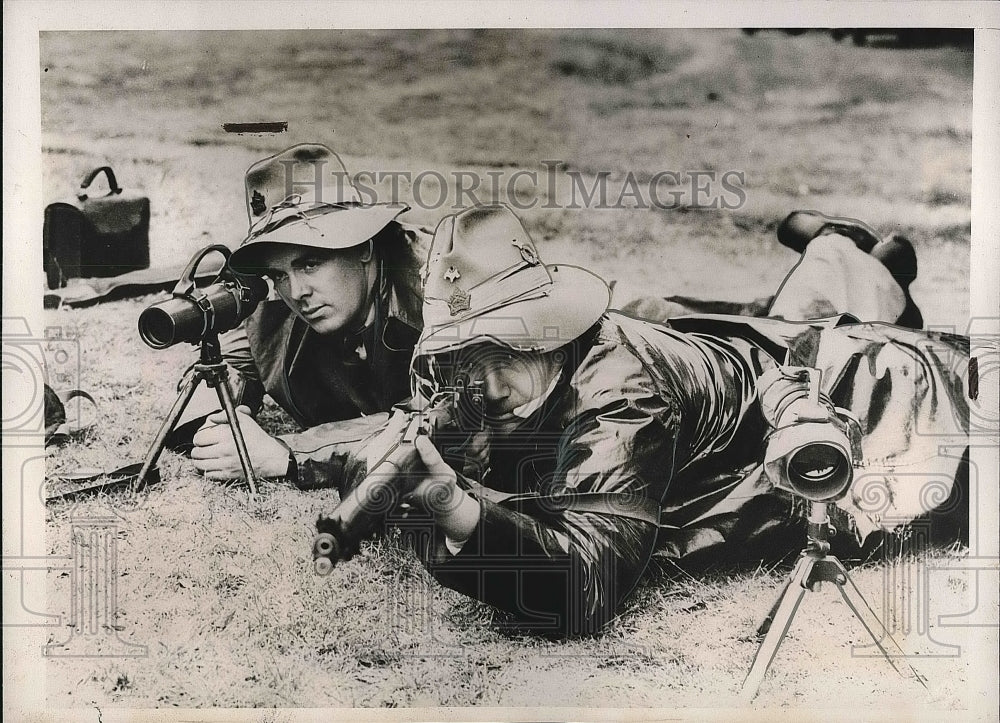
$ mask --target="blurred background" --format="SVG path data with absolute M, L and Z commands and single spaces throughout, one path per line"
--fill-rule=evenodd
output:
M 247 227 L 242 175 L 251 162 L 298 142 L 323 142 L 342 155 L 349 172 L 374 171 L 473 173 L 485 180 L 489 172 L 545 171 L 540 162 L 556 160 L 591 186 L 598 173 L 609 173 L 609 187 L 617 190 L 627 173 L 644 183 L 660 171 L 742 172 L 745 199 L 738 209 L 705 209 L 684 201 L 675 208 L 541 208 L 548 202 L 544 183 L 537 190 L 536 207 L 522 213 L 545 258 L 586 264 L 619 283 L 616 303 L 633 293 L 689 294 L 737 300 L 770 294 L 797 257 L 774 240 L 774 227 L 787 212 L 804 207 L 862 219 L 883 233 L 900 230 L 916 244 L 922 271 L 912 291 L 929 324 L 965 326 L 968 314 L 972 84 L 971 31 L 639 30 L 564 31 L 504 29 L 431 31 L 75 32 L 41 33 L 41 98 L 46 201 L 70 196 L 88 169 L 110 161 L 123 186 L 144 191 L 152 201 L 152 265 L 178 263 L 207 242 L 237 245 Z M 285 121 L 287 132 L 269 136 L 226 133 L 223 123 Z M 450 183 L 443 208 L 411 210 L 408 219 L 433 227 L 456 200 Z M 440 197 L 432 175 L 420 187 L 424 200 Z M 373 185 L 383 201 L 393 194 L 387 182 Z M 404 182 L 394 200 L 411 201 L 411 189 Z

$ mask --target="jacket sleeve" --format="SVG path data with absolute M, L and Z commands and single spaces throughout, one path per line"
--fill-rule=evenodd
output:
M 570 382 L 564 428 L 556 443 L 557 457 L 554 475 L 548 480 L 519 480 L 503 489 L 613 493 L 624 505 L 639 497 L 660 505 L 680 468 L 727 443 L 754 391 L 747 369 L 730 353 L 695 340 L 679 339 L 674 343 L 647 343 L 643 338 L 629 339 L 625 330 L 619 339 L 605 339 L 592 348 Z M 626 515 L 572 509 L 546 512 L 541 504 L 535 510 L 513 509 L 502 501 L 481 500 L 481 516 L 476 531 L 456 555 L 450 556 L 438 539 L 431 540 L 429 569 L 440 582 L 516 615 L 518 626 L 562 636 L 596 632 L 614 616 L 644 571 L 656 541 L 658 526 Z
M 324 487 L 336 487 L 342 496 L 361 481 L 366 473 L 366 449 L 369 441 L 382 430 L 389 417 L 387 412 L 354 419 L 326 423 L 315 426 L 298 433 L 281 435 L 277 438 L 288 447 L 295 460 L 294 482 L 300 489 L 312 489 Z
M 220 341 L 223 357 L 232 371 L 238 375 L 242 383 L 241 391 L 237 395 L 238 403 L 246 404 L 255 415 L 260 409 L 265 391 L 258 370 L 251 353 L 249 340 L 244 323 L 220 336 Z

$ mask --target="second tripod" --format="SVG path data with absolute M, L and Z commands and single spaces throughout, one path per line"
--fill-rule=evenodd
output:
M 764 677 L 791 625 L 794 616 L 806 592 L 818 590 L 821 582 L 834 583 L 850 609 L 874 641 L 877 648 L 896 671 L 902 674 L 892 657 L 906 657 L 884 624 L 873 611 L 839 559 L 830 553 L 828 538 L 830 521 L 827 512 L 827 503 L 812 501 L 808 523 L 807 544 L 777 600 L 758 629 L 758 635 L 763 637 L 749 672 L 742 685 L 741 696 L 747 702 L 755 696 Z M 913 676 L 923 685 L 923 681 L 910 665 Z M 881 632 L 882 638 L 875 631 Z

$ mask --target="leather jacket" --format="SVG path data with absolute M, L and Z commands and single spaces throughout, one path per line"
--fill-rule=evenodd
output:
M 912 469 L 953 480 L 959 459 L 934 456 L 945 438 L 966 445 L 967 403 L 955 371 L 969 355 L 960 337 L 912 332 L 883 324 L 843 324 L 848 318 L 802 323 L 727 317 L 691 317 L 661 326 L 608 312 L 591 331 L 572 345 L 562 379 L 550 397 L 519 431 L 500 439 L 487 437 L 481 487 L 471 486 L 481 503 L 479 527 L 455 555 L 432 528 L 421 551 L 430 573 L 444 584 L 513 614 L 512 627 L 556 635 L 595 633 L 615 615 L 654 555 L 676 560 L 767 557 L 788 552 L 773 542 L 794 531 L 801 546 L 803 502 L 775 489 L 762 472 L 761 461 L 769 429 L 758 403 L 758 377 L 778 364 L 818 367 L 824 374 L 823 387 L 837 405 L 849 408 L 861 419 L 864 449 L 853 488 L 840 504 L 836 521 L 849 536 L 887 529 L 928 511 Z M 619 495 L 618 510 L 573 503 L 596 493 Z M 660 511 L 654 522 L 631 513 L 647 499 Z M 873 481 L 888 491 L 875 509 L 871 503 Z M 468 459 L 484 459 L 481 449 Z

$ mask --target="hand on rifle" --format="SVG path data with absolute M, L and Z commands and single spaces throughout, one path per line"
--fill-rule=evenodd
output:
M 433 516 L 437 525 L 451 541 L 461 542 L 469 538 L 478 523 L 480 515 L 480 505 L 477 499 L 458 486 L 456 473 L 443 459 L 440 453 L 430 439 L 425 435 L 419 435 L 414 443 L 425 471 L 410 495 L 411 500 Z
M 213 479 L 244 479 L 244 474 L 231 429 L 224 411 L 220 410 L 210 415 L 204 424 L 193 437 L 194 446 L 191 452 L 191 458 L 197 468 L 206 476 Z M 236 408 L 238 423 L 256 474 L 263 477 L 281 477 L 287 472 L 289 461 L 289 449 L 265 432 L 250 415 L 250 409 L 242 405 Z
M 384 428 L 368 443 L 366 450 L 367 472 L 371 472 L 379 462 L 383 461 L 397 446 L 404 431 L 412 419 L 413 412 L 407 412 L 397 408 L 392 413 Z
M 457 473 L 446 463 L 430 438 L 425 433 L 417 434 L 410 449 L 414 448 L 420 459 L 415 466 L 401 461 L 406 451 L 399 448 L 405 431 L 415 420 L 414 414 L 396 410 L 381 433 L 370 442 L 367 452 L 368 474 L 374 478 L 394 475 L 398 492 L 406 502 L 413 504 L 432 514 L 439 526 L 451 540 L 466 540 L 479 521 L 479 502 L 457 486 Z M 380 469 L 376 466 L 388 459 L 388 463 Z M 407 468 L 402 474 L 397 463 Z

